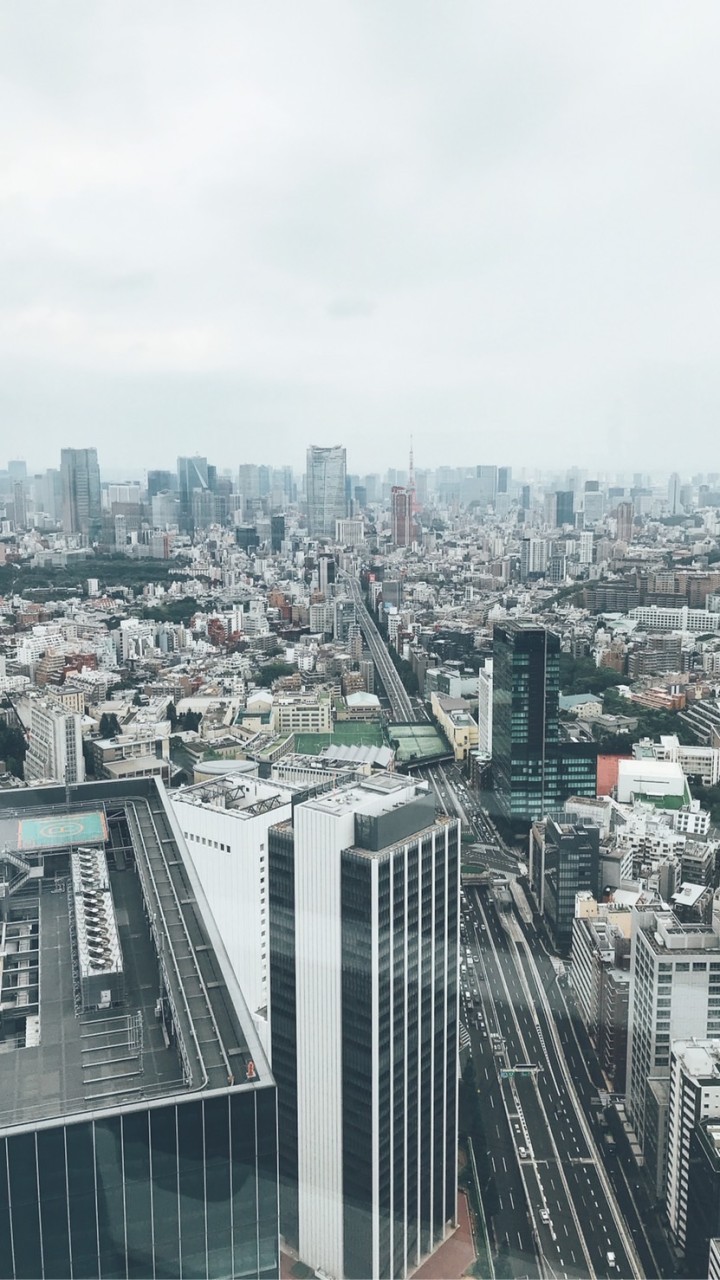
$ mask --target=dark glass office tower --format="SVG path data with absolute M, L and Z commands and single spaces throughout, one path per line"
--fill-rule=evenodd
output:
M 559 637 L 540 625 L 528 622 L 511 622 L 495 626 L 493 638 L 493 781 L 499 816 L 516 829 L 527 828 L 533 820 L 557 812 L 569 795 L 596 795 L 597 747 L 592 743 L 561 740 L 559 718 Z
M 269 864 L 272 1063 L 278 1085 L 282 1230 L 306 1263 L 333 1276 L 366 1280 L 407 1276 L 442 1242 L 457 1210 L 457 1126 L 459 833 L 457 821 L 435 818 L 434 801 L 426 786 L 397 775 L 378 775 L 296 805 L 292 821 L 269 830 Z
M 533 827 L 530 845 L 530 878 L 541 913 L 545 916 L 556 947 L 560 951 L 569 952 L 572 943 L 576 893 L 586 891 L 597 895 L 599 870 L 599 828 L 593 825 L 577 826 L 571 823 L 558 823 L 549 817 L 545 822 Z
M 282 544 L 285 538 L 286 528 L 286 520 L 284 514 L 276 514 L 271 517 L 271 549 L 273 553 L 279 553 L 282 548 Z
M 78 449 L 67 448 L 61 451 L 61 475 L 63 506 L 63 528 L 66 533 L 78 533 L 91 540 L 99 536 L 102 517 L 100 474 L 96 448 Z
M 4 954 L 0 1044 L 0 1276 L 63 1278 L 275 1278 L 279 1273 L 276 1086 L 193 869 L 185 860 L 183 839 L 163 789 L 153 778 L 128 780 L 0 793 Z
M 572 490 L 556 492 L 556 521 L 558 528 L 567 525 L 572 525 L 574 522 L 574 494 Z
M 190 457 L 178 457 L 177 464 L 178 488 L 180 507 L 179 512 L 181 532 L 192 534 L 194 528 L 193 505 L 193 494 L 198 493 L 205 493 L 211 490 L 211 472 L 215 469 L 209 467 L 206 457 L 197 455 Z

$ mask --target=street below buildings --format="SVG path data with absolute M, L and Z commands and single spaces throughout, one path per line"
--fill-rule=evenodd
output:
M 469 1035 L 497 1194 L 498 1210 L 492 1221 L 497 1247 L 510 1275 L 626 1277 L 644 1274 L 573 1087 L 562 1052 L 531 953 L 512 912 L 503 924 L 488 889 L 468 889 L 464 906 L 461 975 L 462 1016 Z

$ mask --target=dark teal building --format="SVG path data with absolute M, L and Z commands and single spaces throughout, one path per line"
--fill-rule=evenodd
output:
M 515 829 L 526 829 L 533 820 L 558 812 L 570 795 L 592 796 L 596 794 L 597 749 L 595 743 L 570 741 L 561 737 L 559 717 L 559 638 L 555 633 L 536 623 L 513 621 L 495 625 L 493 636 L 493 738 L 492 757 L 493 779 L 498 816 Z

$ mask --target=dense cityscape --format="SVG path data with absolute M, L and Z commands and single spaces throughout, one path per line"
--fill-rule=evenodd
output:
M 0 472 L 0 718 L 1 1084 L 0 1276 L 559 1277 L 720 1276 L 720 473 L 545 470 L 493 464 L 424 468 L 409 439 L 405 468 L 353 474 L 351 447 L 308 445 L 305 469 L 181 456 L 164 470 L 105 472 L 96 448 L 61 448 L 59 464 L 36 474 L 12 458 Z

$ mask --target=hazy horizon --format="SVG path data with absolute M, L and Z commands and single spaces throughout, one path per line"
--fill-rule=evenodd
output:
M 418 467 L 507 462 L 515 467 L 712 471 L 720 408 L 716 313 L 720 284 L 716 124 L 720 10 L 712 4 L 609 3 L 595 9 L 571 3 L 431 6 L 370 0 L 309 0 L 301 6 L 127 0 L 119 7 L 27 2 L 0 10 L 0 96 L 4 117 L 0 211 L 0 414 L 12 456 L 25 456 L 31 470 L 52 464 L 62 446 L 97 447 L 103 469 L 163 467 L 178 455 L 200 451 L 222 467 L 276 459 L 302 469 L 306 445 L 344 443 L 353 473 L 405 467 L 411 434 Z

